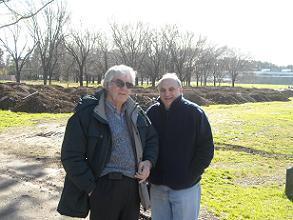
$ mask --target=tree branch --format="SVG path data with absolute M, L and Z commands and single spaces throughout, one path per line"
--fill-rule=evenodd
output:
M 35 12 L 31 14 L 28 15 L 24 15 L 18 18 L 18 19 L 11 23 L 0 26 L 0 29 L 11 26 L 11 25 L 15 25 L 16 24 L 20 21 L 24 19 L 27 19 L 32 17 L 36 15 L 43 9 L 55 0 L 51 0 L 45 4 Z M 4 0 L 3 2 L 0 3 L 4 3 L 8 9 L 14 13 L 18 14 L 19 15 L 18 13 L 17 13 L 8 6 L 7 7 L 7 3 L 6 5 Z

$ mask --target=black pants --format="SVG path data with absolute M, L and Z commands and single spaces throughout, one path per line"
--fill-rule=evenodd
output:
M 120 176 L 109 174 L 98 179 L 96 187 L 90 197 L 90 220 L 137 220 L 139 217 L 139 210 L 140 206 L 139 201 L 138 184 L 137 180 L 127 177 L 120 175 Z

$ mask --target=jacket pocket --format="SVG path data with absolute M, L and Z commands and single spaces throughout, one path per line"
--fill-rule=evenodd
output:
M 80 217 L 84 218 L 88 215 L 89 209 L 89 198 L 86 192 L 80 190 L 76 185 L 75 187 L 74 183 L 67 177 L 66 176 L 63 191 L 58 206 L 58 212 L 63 215 L 75 217 Z

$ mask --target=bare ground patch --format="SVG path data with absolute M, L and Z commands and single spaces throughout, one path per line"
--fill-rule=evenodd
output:
M 65 123 L 49 122 L 47 123 L 41 123 L 36 126 L 32 126 L 21 128 L 10 128 L 0 133 L 0 219 L 7 220 L 47 219 L 50 220 L 71 219 L 73 218 L 61 216 L 57 213 L 56 209 L 61 193 L 65 173 L 60 162 L 60 150 L 63 138 L 65 127 Z M 201 212 L 200 219 L 207 219 L 218 220 L 215 216 L 204 207 L 202 207 Z M 140 219 L 145 220 L 150 219 L 150 210 L 146 212 L 141 212 Z

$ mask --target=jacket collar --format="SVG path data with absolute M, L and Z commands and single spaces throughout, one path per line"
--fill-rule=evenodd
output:
M 181 102 L 183 98 L 182 94 L 181 96 L 180 94 L 172 103 L 169 109 L 167 110 L 171 110 L 175 108 L 177 107 L 175 106 L 178 106 Z M 163 109 L 166 110 L 166 109 L 161 99 L 160 100 L 160 96 L 157 101 L 158 101 Z
M 95 115 L 105 123 L 109 123 L 107 122 L 107 118 L 105 110 L 105 102 L 106 90 L 104 89 L 100 91 L 95 95 L 98 99 L 99 100 L 98 103 L 94 109 L 94 115 Z M 124 105 L 125 105 L 126 113 L 127 117 L 129 117 L 132 121 L 135 125 L 136 124 L 139 110 L 138 105 L 130 96 L 129 97 Z

